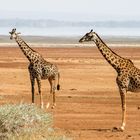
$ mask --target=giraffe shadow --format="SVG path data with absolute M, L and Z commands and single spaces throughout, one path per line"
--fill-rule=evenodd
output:
M 101 128 L 87 129 L 83 129 L 81 130 L 87 131 L 91 131 L 104 132 L 123 132 L 117 129 L 119 128 L 114 127 L 112 128 L 108 129 L 110 128 Z
M 92 129 L 81 129 L 83 130 L 87 130 L 85 131 L 89 130 L 87 131 L 92 131 L 105 132 L 112 132 L 112 129 L 106 128 L 96 128 Z
M 121 130 L 116 127 L 114 127 L 110 129 L 109 128 L 105 128 L 93 129 L 93 131 L 104 132 L 123 132 Z
M 112 132 L 112 129 L 106 128 L 96 128 L 98 129 L 93 129 L 93 131 L 104 132 Z

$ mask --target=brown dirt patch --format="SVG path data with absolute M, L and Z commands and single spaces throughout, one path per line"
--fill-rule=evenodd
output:
M 57 102 L 57 106 L 54 110 L 48 109 L 54 114 L 54 127 L 59 128 L 63 131 L 77 140 L 125 140 L 129 139 L 132 140 L 140 140 L 140 111 L 137 106 L 140 106 L 140 93 L 127 93 L 127 123 L 125 132 L 113 132 L 111 131 L 114 126 L 119 126 L 121 122 L 121 109 L 120 98 L 117 86 L 115 82 L 116 74 L 115 70 L 109 65 L 96 48 L 33 48 L 39 52 L 49 61 L 57 64 L 60 70 L 61 76 L 61 90 L 56 93 Z M 28 61 L 19 48 L 12 47 L 0 47 L 0 104 L 13 103 L 18 103 L 22 102 L 29 103 L 31 102 L 31 96 L 29 75 L 27 69 L 28 65 Z M 112 48 L 115 52 L 124 57 L 130 58 L 135 64 L 136 66 L 140 68 L 140 48 Z M 45 103 L 47 103 L 47 98 L 49 94 L 49 84 L 46 80 L 42 82 L 42 89 Z M 36 103 L 39 104 L 39 97 L 40 96 L 36 95 Z

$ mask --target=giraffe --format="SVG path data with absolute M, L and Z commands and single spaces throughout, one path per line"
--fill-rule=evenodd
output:
M 119 91 L 121 99 L 122 111 L 122 122 L 120 127 L 119 128 L 115 127 L 114 126 L 113 130 L 122 131 L 124 131 L 126 123 L 126 95 L 127 91 L 134 92 L 139 92 L 140 90 L 140 69 L 136 68 L 133 63 L 130 59 L 127 59 L 120 56 L 111 50 L 98 35 L 97 33 L 93 32 L 93 30 L 91 30 L 91 31 L 85 34 L 79 41 L 80 42 L 86 42 L 93 41 L 96 45 L 99 50 L 103 56 L 108 62 L 116 71 L 117 73 L 116 82 L 118 86 Z
M 57 86 L 57 90 L 61 89 L 60 88 L 59 82 L 60 76 L 60 74 L 58 70 L 57 66 L 51 63 L 46 61 L 41 55 L 31 48 L 28 45 L 19 35 L 21 33 L 16 33 L 16 29 L 15 28 L 10 32 L 10 39 L 15 39 L 15 40 L 22 51 L 29 61 L 30 62 L 28 68 L 30 76 L 31 85 L 32 97 L 32 103 L 34 103 L 34 91 L 35 79 L 37 82 L 38 88 L 38 92 L 40 96 L 40 106 L 42 109 L 44 105 L 43 100 L 41 89 L 41 80 L 44 79 L 48 79 L 48 80 L 50 84 L 50 93 L 49 98 L 50 100 L 50 96 L 53 95 L 53 103 L 52 108 L 54 108 L 56 104 L 55 102 L 55 98 L 56 82 L 58 82 Z M 47 108 L 48 108 L 50 104 L 48 101 Z

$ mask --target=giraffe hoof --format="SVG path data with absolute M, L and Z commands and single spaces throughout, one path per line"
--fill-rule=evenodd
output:
M 123 132 L 124 131 L 124 127 L 113 127 L 112 132 Z
M 50 103 L 48 103 L 46 107 L 48 109 L 50 105 Z
M 56 105 L 55 103 L 51 108 L 54 109 Z
M 53 109 L 56 107 L 54 106 L 50 107 Z
M 35 105 L 35 103 L 31 103 L 31 105 Z
M 122 132 L 124 131 L 124 127 L 122 125 L 120 128 L 121 133 Z

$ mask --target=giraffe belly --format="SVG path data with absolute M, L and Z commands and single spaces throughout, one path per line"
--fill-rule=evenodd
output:
M 45 72 L 43 72 L 41 76 L 41 79 L 46 79 L 50 78 L 55 79 L 56 73 L 49 71 Z
M 128 91 L 138 93 L 136 92 L 140 92 L 140 88 L 132 88 L 134 89 L 130 88 L 132 89 L 128 89 Z
M 134 80 L 136 81 L 130 81 L 130 83 L 128 87 L 128 91 L 135 92 L 140 92 L 140 81 Z
M 49 78 L 49 76 L 48 75 L 44 75 L 40 77 L 42 78 L 40 79 L 44 80 Z

